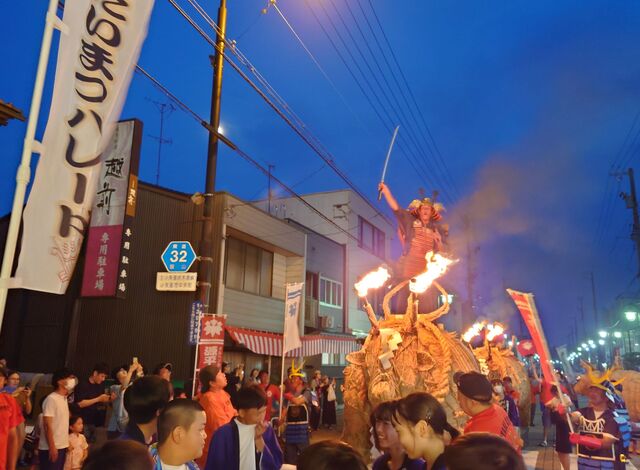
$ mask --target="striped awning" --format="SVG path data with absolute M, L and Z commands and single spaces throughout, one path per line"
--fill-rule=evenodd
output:
M 307 357 L 317 355 L 324 353 L 337 354 L 347 354 L 360 349 L 360 345 L 356 342 L 356 338 L 351 336 L 344 336 L 320 334 L 318 335 L 309 335 L 301 337 L 302 347 L 288 352 L 286 357 Z M 225 326 L 226 331 L 235 342 L 242 345 L 254 353 L 261 355 L 280 356 L 282 352 L 283 335 L 275 333 L 241 328 L 229 326 Z

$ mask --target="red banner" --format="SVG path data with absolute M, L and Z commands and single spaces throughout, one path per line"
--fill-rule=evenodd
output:
M 556 378 L 550 363 L 551 358 L 539 317 L 533 298 L 533 294 L 520 292 L 509 289 L 507 291 L 514 301 L 521 314 L 526 325 L 530 333 L 536 351 L 540 358 L 541 369 L 545 380 L 549 383 L 556 383 Z
M 222 363 L 224 337 L 225 315 L 218 315 L 208 314 L 201 317 L 200 329 L 198 343 L 198 356 L 196 369 L 199 370 L 206 366 L 213 365 L 220 367 Z

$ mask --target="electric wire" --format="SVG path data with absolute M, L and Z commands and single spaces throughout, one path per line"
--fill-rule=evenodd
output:
M 432 144 L 436 154 L 446 169 L 446 163 L 438 147 L 421 109 L 417 102 L 415 95 L 409 84 L 407 79 L 388 38 L 371 0 L 368 0 L 369 5 L 378 26 L 382 34 L 384 40 L 390 52 L 394 62 L 397 68 L 420 118 L 420 120 Z M 457 185 L 448 170 L 450 182 L 457 189 Z M 358 0 L 358 4 L 360 5 L 360 0 Z
M 319 144 L 317 139 L 309 133 L 307 126 L 300 128 L 294 124 L 290 118 L 266 95 L 265 91 L 261 90 L 256 84 L 218 45 L 191 17 L 175 0 L 168 0 L 172 5 L 201 35 L 206 40 L 219 52 L 222 54 L 225 60 L 262 98 L 323 161 L 335 171 L 337 175 L 376 212 L 378 216 L 382 217 L 387 223 L 390 223 L 389 219 L 364 195 L 350 179 L 335 163 L 332 156 Z M 221 37 L 221 31 L 215 22 L 209 17 L 196 0 L 188 0 L 191 5 L 195 7 L 196 5 L 199 13 L 214 29 Z M 222 38 L 234 54 L 237 50 L 236 44 L 231 44 L 223 35 Z M 249 65 L 249 72 L 252 73 L 257 70 L 253 65 Z
M 209 132 L 214 134 L 232 150 L 246 161 L 251 164 L 279 185 L 292 196 L 299 200 L 308 208 L 352 239 L 358 242 L 358 238 L 341 227 L 317 209 L 291 188 L 275 176 L 266 168 L 248 154 L 241 149 L 228 138 L 211 127 L 211 125 L 172 93 L 155 78 L 139 65 L 136 65 L 136 70 L 152 81 L 155 87 L 178 105 L 180 109 L 188 114 L 203 126 Z

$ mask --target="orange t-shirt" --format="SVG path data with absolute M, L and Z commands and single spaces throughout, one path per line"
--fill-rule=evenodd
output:
M 17 402 L 11 395 L 4 393 L 0 393 L 0 468 L 5 470 L 7 462 L 8 438 L 10 429 L 14 428 L 24 421 L 21 411 Z
M 237 412 L 233 407 L 228 393 L 223 390 L 207 391 L 199 397 L 199 402 L 205 412 L 207 420 L 205 426 L 206 438 L 202 456 L 196 461 L 200 468 L 205 468 L 210 442 L 216 430 L 223 425 L 227 423 L 236 416 Z
M 488 409 L 470 418 L 464 428 L 464 434 L 475 432 L 484 432 L 494 434 L 500 436 L 512 444 L 513 447 L 520 451 L 522 442 L 517 433 L 504 409 L 496 404 L 492 404 Z

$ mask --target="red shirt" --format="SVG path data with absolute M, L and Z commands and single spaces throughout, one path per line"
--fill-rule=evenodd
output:
M 0 393 L 0 469 L 5 469 L 7 462 L 8 438 L 10 429 L 14 428 L 24 421 L 21 411 L 17 402 L 11 395 L 4 393 Z
M 267 397 L 266 406 L 265 420 L 270 421 L 272 410 L 274 398 L 276 401 L 280 401 L 280 391 L 277 385 L 269 384 L 265 388 L 262 384 L 260 386 L 264 391 Z
M 464 434 L 475 432 L 484 432 L 494 434 L 500 436 L 509 442 L 515 448 L 519 451 L 521 448 L 521 441 L 507 414 L 504 409 L 496 404 L 492 404 L 489 408 L 470 418 L 464 428 Z

